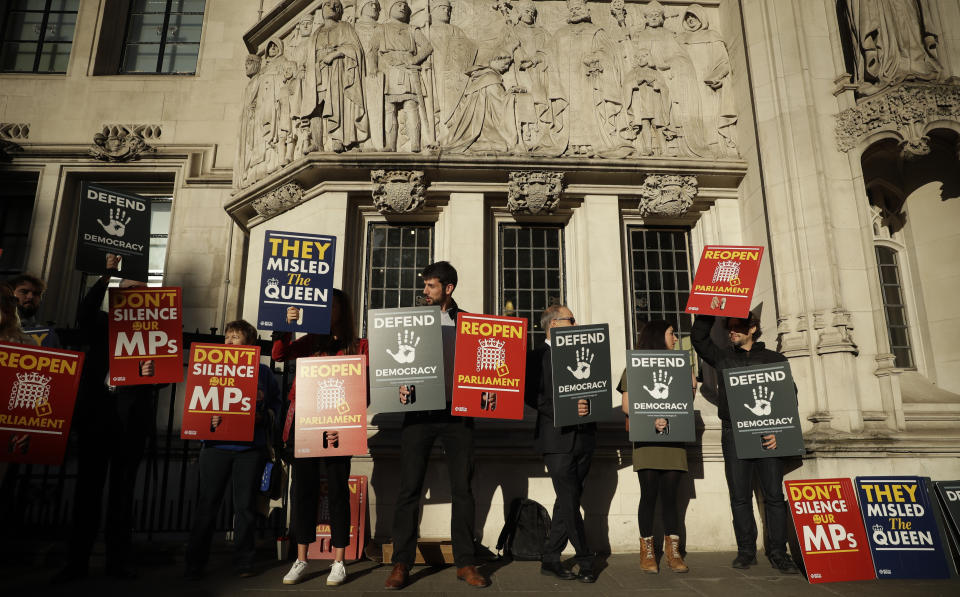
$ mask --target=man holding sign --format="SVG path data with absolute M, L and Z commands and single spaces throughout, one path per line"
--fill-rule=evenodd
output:
M 764 498 L 767 537 L 766 551 L 772 565 L 786 575 L 800 572 L 786 551 L 787 531 L 787 509 L 782 487 L 783 476 L 781 459 L 776 457 L 749 459 L 742 459 L 737 456 L 726 389 L 722 382 L 719 386 L 718 415 L 722 423 L 722 446 L 738 553 L 732 565 L 743 570 L 756 563 L 756 542 L 758 534 L 753 512 L 752 500 L 753 474 L 758 473 Z M 759 319 L 752 312 L 747 319 L 727 318 L 727 328 L 730 345 L 726 347 L 716 346 L 709 336 L 716 317 L 697 314 L 691 332 L 692 343 L 698 355 L 722 376 L 722 370 L 760 364 L 786 362 L 786 358 L 782 354 L 766 349 L 763 343 L 758 341 L 761 334 Z M 778 443 L 775 433 L 762 436 L 762 446 L 767 449 L 774 449 Z M 714 297 L 710 309 L 719 309 L 720 297 Z

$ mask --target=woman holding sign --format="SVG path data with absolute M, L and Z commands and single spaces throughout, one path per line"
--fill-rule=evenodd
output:
M 292 458 L 292 482 L 290 498 L 291 517 L 290 530 L 292 540 L 297 543 L 297 559 L 283 579 L 283 584 L 296 584 L 304 580 L 306 574 L 308 546 L 316 540 L 317 516 L 321 479 L 325 475 L 328 489 L 331 535 L 331 542 L 334 549 L 334 561 L 326 582 L 328 586 L 340 585 L 346 580 L 346 572 L 344 563 L 345 549 L 349 544 L 350 524 L 350 496 L 348 484 L 351 456 L 330 456 L 314 458 Z M 276 333 L 271 356 L 277 361 L 291 361 L 302 357 L 368 354 L 367 340 L 356 337 L 352 310 L 347 295 L 337 288 L 332 290 L 330 334 L 308 334 L 294 341 L 290 332 Z M 296 405 L 296 382 L 289 393 L 290 402 L 282 436 L 289 447 L 294 445 L 294 421 Z M 300 315 L 298 307 L 288 307 L 287 322 L 297 320 Z M 334 431 L 326 434 L 325 440 L 335 445 L 338 441 L 338 433 Z
M 679 552 L 679 525 L 677 492 L 681 476 L 688 470 L 686 449 L 681 445 L 645 444 L 636 442 L 633 449 L 633 466 L 638 475 L 641 488 L 641 498 L 638 508 L 638 521 L 642 544 L 641 559 L 641 570 L 648 573 L 658 573 L 658 568 L 654 550 L 653 521 L 658 495 L 662 497 L 660 501 L 664 534 L 664 554 L 671 570 L 680 573 L 689 571 Z M 638 339 L 637 350 L 675 350 L 677 335 L 672 325 L 663 320 L 655 320 L 644 324 Z M 629 403 L 626 372 L 625 370 L 617 389 L 622 393 L 622 410 L 629 415 Z M 669 421 L 659 418 L 654 421 L 655 429 L 658 434 L 669 434 Z M 692 381 L 694 392 L 697 386 L 695 377 Z

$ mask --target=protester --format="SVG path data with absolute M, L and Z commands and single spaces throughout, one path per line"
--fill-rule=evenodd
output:
M 659 573 L 658 564 L 655 556 L 653 530 L 655 509 L 659 495 L 664 533 L 663 553 L 672 572 L 684 573 L 690 571 L 679 552 L 680 528 L 678 512 L 678 487 L 683 474 L 688 471 L 686 448 L 681 445 L 635 442 L 633 450 L 633 468 L 637 473 L 641 489 L 641 497 L 638 508 L 638 521 L 641 543 L 641 571 L 648 573 Z M 640 332 L 636 350 L 675 350 L 677 335 L 672 325 L 662 320 L 654 320 L 645 324 Z M 629 395 L 625 370 L 617 389 L 622 393 L 622 410 L 629 415 Z M 662 417 L 654 420 L 655 431 L 659 434 L 669 434 L 669 422 Z M 692 378 L 692 388 L 696 392 L 696 379 Z
M 283 584 L 297 584 L 306 578 L 308 545 L 315 542 L 320 485 L 325 473 L 328 489 L 330 520 L 334 561 L 326 581 L 327 586 L 341 585 L 347 577 L 344 561 L 345 549 L 349 544 L 350 525 L 349 478 L 351 459 L 350 455 L 309 458 L 293 458 L 290 500 L 292 540 L 297 543 L 297 559 L 283 579 Z M 271 354 L 276 361 L 292 361 L 300 357 L 368 354 L 367 340 L 356 337 L 353 314 L 348 296 L 337 288 L 332 291 L 330 334 L 308 334 L 294 341 L 290 332 L 277 333 Z M 296 383 L 289 393 L 290 403 L 282 436 L 289 447 L 295 445 L 294 422 L 296 403 Z M 300 310 L 294 306 L 287 309 L 287 322 L 299 320 Z M 330 444 L 338 441 L 338 431 L 329 431 L 325 437 Z
M 282 406 L 279 386 L 270 367 L 264 364 L 259 364 L 253 441 L 204 441 L 199 458 L 200 489 L 197 509 L 186 553 L 186 577 L 193 580 L 200 577 L 207 562 L 216 519 L 228 482 L 232 481 L 232 503 L 235 514 L 234 525 L 235 568 L 240 577 L 253 576 L 257 506 L 256 498 L 267 457 L 267 442 L 278 420 Z M 224 343 L 228 345 L 255 345 L 258 331 L 243 319 L 226 324 Z M 222 415 L 212 415 L 211 428 L 216 429 L 222 421 Z
M 18 302 L 11 288 L 6 285 L 0 285 L 0 341 L 17 344 L 34 345 L 39 344 L 33 337 L 25 333 L 21 327 L 17 308 Z M 9 469 L 11 478 L 15 478 L 16 472 L 20 468 L 15 464 L 11 465 L 6 462 L 0 462 L 0 487 L 7 489 L 5 481 Z M 29 445 L 29 433 L 11 435 L 11 446 L 20 446 Z M 8 500 L 5 496 L 0 496 L 1 503 L 5 505 Z
M 456 324 L 457 316 L 460 310 L 452 296 L 458 281 L 456 269 L 445 260 L 426 266 L 421 274 L 424 284 L 423 295 L 425 304 L 441 306 L 447 408 L 442 410 L 405 412 L 401 433 L 401 481 L 393 523 L 393 568 L 385 584 L 385 589 L 400 589 L 408 583 L 410 570 L 415 561 L 422 490 L 431 450 L 436 440 L 440 438 L 446 458 L 452 498 L 451 538 L 457 577 L 473 587 L 487 587 L 490 581 L 477 570 L 474 543 L 475 503 L 471 487 L 473 470 L 473 418 L 453 416 L 450 411 Z M 401 403 L 406 401 L 405 388 L 400 389 Z
M 119 579 L 130 579 L 137 576 L 131 567 L 133 512 L 133 495 L 140 463 L 144 454 L 147 439 L 154 431 L 158 385 L 108 386 L 109 358 L 108 314 L 100 309 L 105 297 L 112 273 L 100 277 L 83 299 L 78 314 L 82 343 L 89 347 L 86 353 L 72 427 L 78 432 L 78 464 L 73 516 L 67 566 L 55 575 L 53 582 L 66 582 L 87 576 L 90 556 L 100 525 L 104 487 L 109 472 L 109 497 L 105 520 L 106 574 Z M 117 272 L 121 257 L 106 254 L 107 272 Z M 154 361 L 149 359 L 142 363 L 142 375 L 149 377 L 154 374 Z M 144 287 L 141 281 L 121 280 L 120 288 Z
M 40 279 L 28 273 L 23 273 L 8 279 L 5 283 L 12 291 L 18 302 L 18 311 L 21 325 L 26 333 L 33 337 L 40 346 L 52 348 L 59 348 L 60 344 L 58 336 L 53 328 L 36 322 L 36 315 L 46 291 L 46 284 Z
M 554 416 L 553 383 L 551 357 L 551 332 L 553 328 L 575 325 L 575 319 L 571 311 L 564 305 L 551 305 L 541 315 L 541 326 L 546 332 L 546 342 L 530 352 L 527 359 L 525 401 L 538 412 L 534 435 L 534 447 L 542 455 L 556 493 L 550 532 L 541 557 L 541 573 L 565 580 L 575 579 L 587 583 L 595 582 L 596 576 L 593 567 L 593 556 L 588 549 L 584 523 L 580 510 L 585 480 L 590 468 L 596 443 L 596 423 L 589 423 L 556 427 Z M 575 563 L 579 565 L 578 574 L 561 565 L 561 554 L 569 540 L 575 551 Z M 590 414 L 588 400 L 582 399 L 578 401 L 578 415 L 582 417 Z
M 744 569 L 756 564 L 756 542 L 758 535 L 752 504 L 753 477 L 755 471 L 759 477 L 765 512 L 765 550 L 772 566 L 785 574 L 798 574 L 798 569 L 786 550 L 787 532 L 787 509 L 782 487 L 783 475 L 781 458 L 741 459 L 737 457 L 725 387 L 720 383 L 719 392 L 718 415 L 722 422 L 721 439 L 738 553 L 732 564 L 734 568 Z M 715 369 L 721 378 L 724 369 L 787 361 L 782 354 L 766 349 L 763 342 L 757 341 L 761 335 L 759 318 L 752 313 L 746 319 L 728 318 L 726 324 L 730 346 L 718 347 L 709 336 L 716 317 L 703 315 L 696 315 L 691 334 L 693 345 L 699 357 Z M 776 434 L 762 435 L 763 446 L 768 449 L 776 448 Z M 717 308 L 718 299 L 714 296 L 711 308 Z

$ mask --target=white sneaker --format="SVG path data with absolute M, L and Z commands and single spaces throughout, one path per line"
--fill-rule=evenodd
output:
M 341 561 L 334 561 L 326 581 L 326 586 L 337 586 L 343 583 L 346 579 L 347 575 L 344 563 Z
M 292 585 L 297 584 L 302 581 L 306 573 L 308 563 L 299 559 L 295 561 L 290 570 L 284 577 L 282 583 L 288 585 Z

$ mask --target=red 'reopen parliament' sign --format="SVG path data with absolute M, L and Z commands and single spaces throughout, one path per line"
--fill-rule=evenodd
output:
M 460 313 L 458 317 L 452 398 L 452 415 L 506 419 L 522 419 L 524 404 L 523 395 L 527 346 L 527 322 L 525 318 L 468 314 Z
M 686 307 L 685 312 L 689 313 L 741 318 L 748 316 L 763 253 L 763 246 L 723 246 L 709 245 L 704 247 Z

